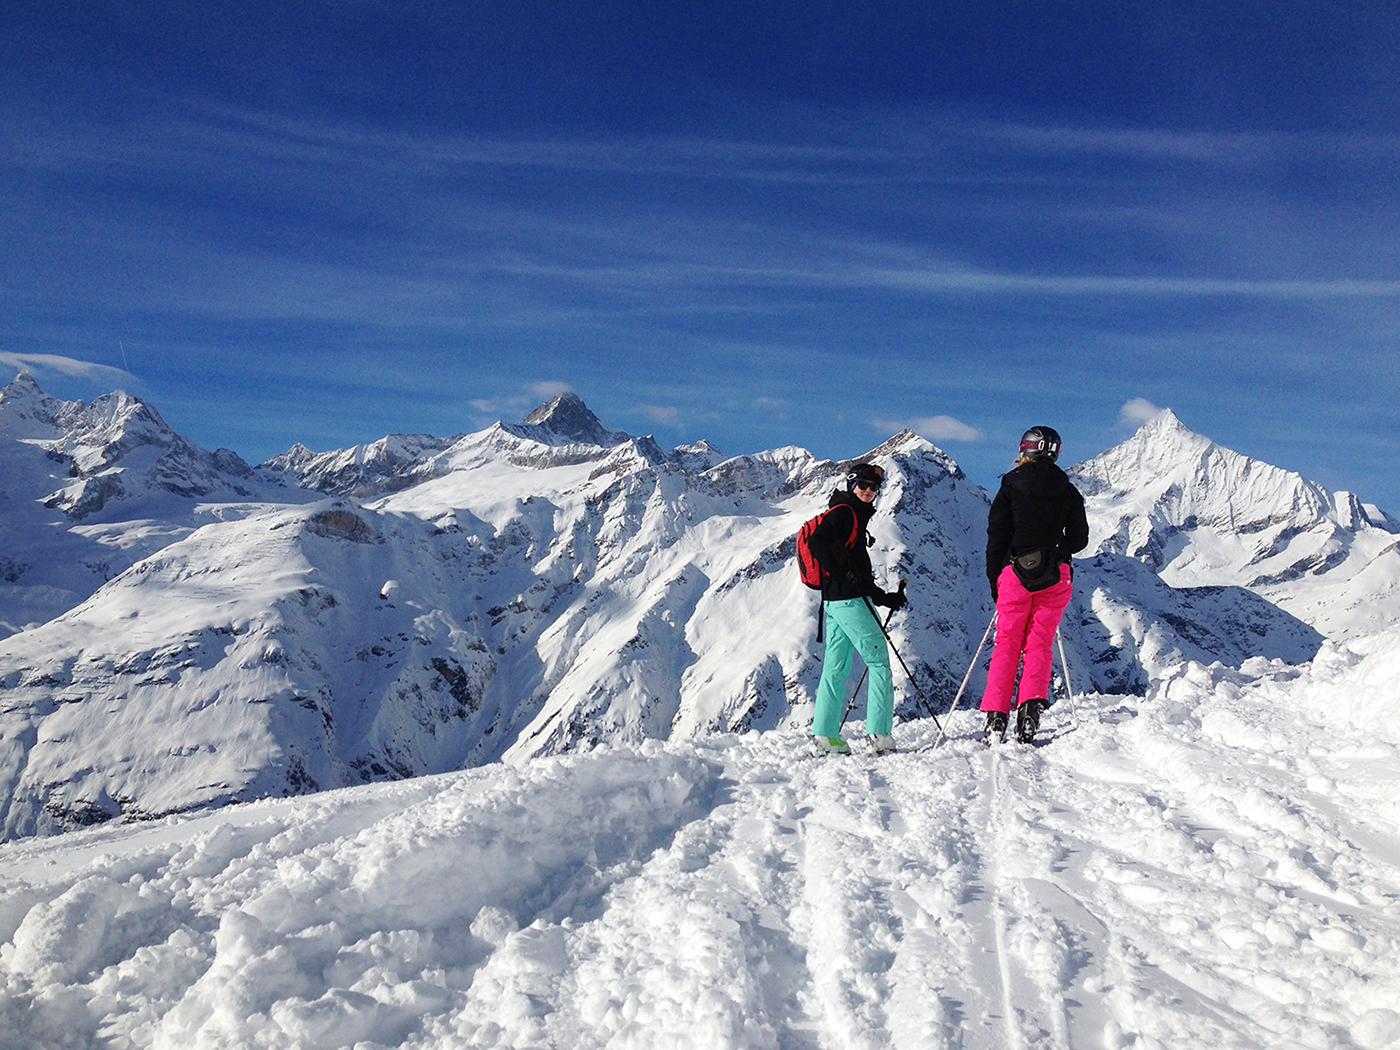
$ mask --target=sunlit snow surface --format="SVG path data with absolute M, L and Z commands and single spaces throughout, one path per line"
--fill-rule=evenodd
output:
M 1400 684 L 1400 628 L 1346 647 L 1331 642 L 1304 668 L 1253 659 L 1238 670 L 1188 663 L 1144 697 L 1094 695 L 1049 711 L 1044 746 L 985 748 L 971 737 L 979 716 L 955 713 L 952 740 L 935 749 L 928 721 L 896 727 L 902 753 L 881 758 L 809 758 L 801 730 L 729 734 L 600 750 L 87 831 L 0 846 L 0 1047 L 516 1048 L 1381 1047 L 1400 1045 L 1400 732 L 1390 706 Z

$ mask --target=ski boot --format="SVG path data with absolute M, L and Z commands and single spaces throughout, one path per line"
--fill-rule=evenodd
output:
M 878 756 L 896 751 L 895 741 L 891 735 L 881 734 L 869 734 L 867 738 L 869 748 L 872 755 Z
M 1000 742 L 1004 739 L 1009 719 L 1007 713 L 1002 712 L 988 711 L 986 715 L 986 722 L 984 728 L 984 742 L 988 745 Z
M 1027 744 L 1032 744 L 1039 726 L 1041 712 L 1049 705 L 1045 699 L 1029 699 L 1020 704 L 1017 710 L 1016 735 L 1019 742 Z
M 845 755 L 850 753 L 849 743 L 839 736 L 829 737 L 814 734 L 812 741 L 814 749 L 818 755 L 837 754 Z

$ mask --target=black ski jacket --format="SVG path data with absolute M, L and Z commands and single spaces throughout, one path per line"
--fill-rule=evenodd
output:
M 813 555 L 829 575 L 822 589 L 822 601 L 833 601 L 864 597 L 884 599 L 886 593 L 876 585 L 868 550 L 870 542 L 865 528 L 875 512 L 874 503 L 866 503 L 852 493 L 838 490 L 830 496 L 829 508 L 848 508 L 848 511 L 834 510 L 827 514 L 810 534 L 809 545 Z M 847 541 L 851 535 L 853 514 L 857 523 L 855 543 L 848 548 Z
M 1089 533 L 1083 498 L 1059 466 L 1048 460 L 1036 460 L 1017 467 L 1003 475 L 1000 488 L 990 508 L 987 529 L 986 568 L 988 578 L 994 583 L 1003 568 L 1013 557 L 1036 549 L 1053 548 L 1056 563 L 1064 563 L 1088 545 Z

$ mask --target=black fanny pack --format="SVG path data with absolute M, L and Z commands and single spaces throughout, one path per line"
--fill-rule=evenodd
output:
M 1018 579 L 1028 592 L 1042 590 L 1060 582 L 1059 563 L 1055 556 L 1056 548 L 1052 547 L 1027 551 L 1013 557 L 1010 563 Z

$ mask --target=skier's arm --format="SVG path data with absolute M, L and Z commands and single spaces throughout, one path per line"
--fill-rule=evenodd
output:
M 986 558 L 986 570 L 988 578 L 995 587 L 995 582 L 1006 562 L 1013 534 L 1012 507 L 1004 485 L 998 492 L 992 503 L 988 516 Z
M 1089 541 L 1089 529 L 1083 497 L 1071 483 L 1065 498 L 1065 536 L 1061 549 L 1066 558 L 1086 548 Z

